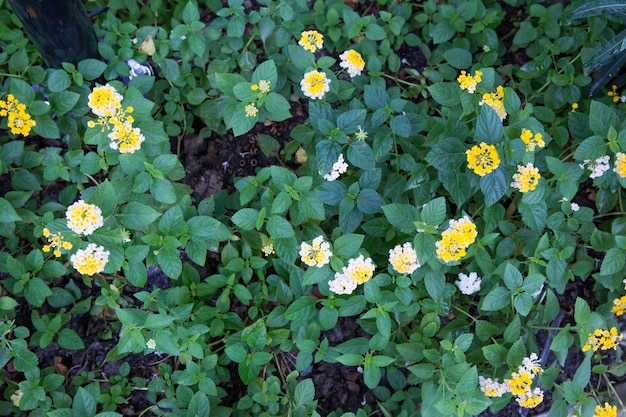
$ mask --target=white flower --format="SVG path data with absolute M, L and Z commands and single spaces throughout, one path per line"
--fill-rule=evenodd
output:
M 570 207 L 573 212 L 577 212 L 580 208 L 580 206 L 576 203 L 572 202 L 570 205 Z
M 330 291 L 336 294 L 350 294 L 356 289 L 358 285 L 357 281 L 352 278 L 348 274 L 342 273 L 335 273 L 335 279 L 328 282 Z
M 609 162 L 610 158 L 607 154 L 601 157 L 594 160 L 584 160 L 583 163 L 578 165 L 583 169 L 586 168 L 591 171 L 590 178 L 594 179 L 595 178 L 602 176 L 604 172 L 608 171 L 610 169 Z
M 309 266 L 316 266 L 320 268 L 329 263 L 332 253 L 330 250 L 330 244 L 324 240 L 324 236 L 320 235 L 313 240 L 311 245 L 306 242 L 301 242 L 301 248 L 299 253 L 303 262 Z
M 149 339 L 146 343 L 147 348 L 151 349 L 155 349 L 156 347 L 156 343 L 154 339 Z
M 522 373 L 525 371 L 529 373 L 533 376 L 543 372 L 543 370 L 537 354 L 533 352 L 529 356 L 524 358 L 522 362 L 518 369 L 518 373 Z
M 344 159 L 343 154 L 339 154 L 338 161 L 333 164 L 332 171 L 323 177 L 328 181 L 333 181 L 339 178 L 339 176 L 347 171 L 348 165 Z
M 459 280 L 455 282 L 457 286 L 461 292 L 466 295 L 470 295 L 480 290 L 481 279 L 476 272 L 470 272 L 469 276 L 463 273 L 458 273 Z
M 479 376 L 479 386 L 481 390 L 486 396 L 491 397 L 500 397 L 505 393 L 509 392 L 509 385 L 506 383 L 501 383 L 496 379 L 486 378 L 482 376 Z

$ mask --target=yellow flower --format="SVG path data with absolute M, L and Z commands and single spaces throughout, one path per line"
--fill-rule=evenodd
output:
M 516 400 L 521 407 L 527 408 L 531 409 L 536 407 L 543 401 L 544 395 L 543 391 L 539 388 L 535 388 L 535 389 L 519 396 Z
M 519 165 L 517 167 L 518 170 L 516 174 L 513 175 L 513 181 L 511 184 L 512 187 L 517 188 L 520 192 L 524 193 L 535 189 L 541 176 L 540 176 L 538 168 L 534 167 L 532 163 L 528 162 L 525 166 Z
M 621 334 L 618 335 L 617 330 L 614 326 L 609 330 L 611 331 L 598 328 L 592 333 L 588 335 L 587 342 L 582 349 L 585 352 L 589 350 L 593 350 L 594 352 L 600 350 L 616 349 L 622 339 L 623 335 Z
M 466 249 L 475 241 L 477 234 L 475 225 L 466 215 L 458 220 L 451 220 L 449 226 L 442 234 L 441 240 L 436 242 L 436 253 L 438 258 L 445 262 L 449 262 L 456 261 L 462 258 L 466 255 Z
M 85 235 L 86 236 L 92 234 L 95 230 L 103 225 L 103 220 L 102 213 L 99 207 L 95 205 L 86 203 L 82 200 L 79 200 L 66 209 L 67 226 L 76 233 Z
M 617 316 L 622 316 L 625 312 L 626 314 L 626 295 L 612 301 L 614 305 L 611 311 Z
M 612 90 L 606 93 L 609 97 L 613 97 L 612 99 L 614 103 L 618 103 L 620 100 L 620 98 L 616 90 L 617 90 L 617 86 L 616 85 L 612 85 Z
M 29 135 L 30 131 L 37 123 L 32 119 L 30 114 L 26 112 L 26 107 L 24 104 L 20 104 L 13 94 L 8 94 L 6 101 L 0 99 L 0 116 L 8 116 L 7 125 L 13 134 L 27 136 Z
M 301 33 L 301 37 L 298 43 L 301 46 L 306 50 L 311 51 L 309 52 L 315 53 L 319 49 L 323 48 L 323 36 L 318 31 L 314 30 L 304 31 Z
M 526 145 L 526 152 L 530 152 L 534 151 L 537 146 L 541 148 L 545 147 L 545 143 L 541 133 L 537 133 L 533 136 L 532 132 L 527 129 L 522 129 L 521 133 L 520 138 Z
M 48 244 L 44 245 L 42 248 L 43 251 L 47 253 L 52 251 L 52 252 L 55 257 L 60 257 L 62 254 L 61 249 L 68 250 L 72 249 L 72 244 L 64 239 L 60 232 L 53 234 L 47 228 L 43 228 L 43 236 L 48 240 Z
M 389 263 L 392 265 L 393 269 L 402 274 L 411 274 L 418 268 L 421 266 L 417 258 L 417 255 L 411 243 L 408 242 L 403 245 L 398 245 L 389 251 Z
M 576 102 L 572 104 L 571 108 L 571 112 L 575 112 L 579 107 L 579 104 Z
M 351 79 L 361 74 L 364 68 L 365 63 L 360 53 L 354 50 L 350 49 L 342 53 L 339 57 L 341 60 L 340 67 L 347 69 Z
M 512 373 L 511 378 L 508 382 L 509 383 L 510 391 L 513 395 L 520 396 L 530 392 L 531 387 L 533 379 L 531 373 L 524 371 L 522 372 L 516 372 Z
M 104 117 L 109 117 L 114 116 L 117 111 L 121 108 L 121 103 L 123 96 L 117 92 L 115 88 L 109 84 L 94 88 L 88 97 L 88 105 L 94 114 Z
M 131 154 L 140 149 L 141 145 L 145 140 L 144 136 L 141 132 L 139 128 L 133 128 L 131 123 L 125 122 L 115 126 L 112 132 L 108 134 L 109 139 L 111 139 L 111 143 L 108 145 L 113 149 L 119 149 L 119 152 L 123 154 L 127 153 Z
M 475 145 L 470 149 L 466 151 L 468 167 L 481 177 L 495 170 L 500 165 L 500 158 L 494 145 L 489 145 L 482 141 L 479 145 Z
M 247 104 L 244 109 L 246 117 L 255 117 L 258 113 L 259 110 L 258 109 L 253 102 L 249 104 Z
M 304 95 L 312 99 L 321 99 L 330 89 L 329 85 L 331 81 L 324 72 L 320 72 L 316 70 L 314 70 L 305 74 L 301 82 L 301 89 Z
M 617 415 L 617 408 L 616 406 L 612 406 L 607 402 L 606 401 L 603 407 L 599 405 L 595 407 L 595 412 L 593 416 L 594 417 L 616 417 Z
M 73 266 L 79 273 L 91 276 L 102 271 L 107 263 L 110 252 L 104 250 L 104 248 L 93 243 L 90 243 L 85 250 L 80 249 L 69 258 Z
M 474 93 L 478 83 L 482 81 L 482 71 L 476 71 L 474 76 L 467 74 L 466 71 L 462 70 L 461 73 L 457 79 L 462 90 L 466 90 L 470 93 Z
M 311 245 L 305 242 L 301 242 L 301 248 L 299 253 L 301 257 L 302 262 L 309 266 L 315 266 L 319 268 L 329 263 L 332 253 L 330 250 L 330 244 L 324 240 L 324 237 L 320 235 L 313 240 Z
M 616 155 L 615 165 L 613 170 L 618 176 L 622 178 L 626 177 L 626 154 L 619 152 Z
M 507 115 L 507 114 L 503 104 L 504 90 L 503 86 L 498 86 L 495 93 L 487 93 L 483 94 L 481 102 L 479 104 L 481 105 L 486 104 L 490 106 L 498 115 L 503 122 Z
M 343 273 L 347 276 L 354 280 L 358 284 L 362 284 L 372 278 L 375 268 L 375 266 L 370 258 L 365 259 L 362 254 L 358 256 L 360 257 L 350 259 L 348 263 L 348 267 L 343 267 Z

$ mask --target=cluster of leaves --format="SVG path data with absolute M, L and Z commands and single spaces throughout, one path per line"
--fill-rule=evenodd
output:
M 100 58 L 44 69 L 7 4 L 0 0 L 0 98 L 12 93 L 36 120 L 29 138 L 16 137 L 0 126 L 0 182 L 6 191 L 0 201 L 1 364 L 15 371 L 0 374 L 0 414 L 115 416 L 135 390 L 145 391 L 156 415 L 317 415 L 314 382 L 305 375 L 320 362 L 358 368 L 378 403 L 362 405 L 359 416 L 378 408 L 385 415 L 410 416 L 472 415 L 504 408 L 512 397 L 487 398 L 479 387 L 479 376 L 505 378 L 532 352 L 543 359 L 542 387 L 552 395 L 551 416 L 567 416 L 569 406 L 588 417 L 610 394 L 589 382 L 625 373 L 620 354 L 610 364 L 588 351 L 569 381 L 561 382 L 562 371 L 596 328 L 620 327 L 610 307 L 624 292 L 626 229 L 623 203 L 625 180 L 614 170 L 590 178 L 589 163 L 608 154 L 614 167 L 626 147 L 624 112 L 610 97 L 586 98 L 595 88 L 583 64 L 597 43 L 620 26 L 604 15 L 561 21 L 576 7 L 528 1 L 473 1 L 377 2 L 378 14 L 362 13 L 370 4 L 336 1 L 261 1 L 253 8 L 239 0 L 194 3 L 114 1 L 95 20 Z M 308 116 L 277 155 L 285 162 L 236 181 L 236 190 L 193 202 L 190 188 L 180 182 L 186 172 L 171 148 L 170 138 L 246 133 L 258 122 L 273 123 L 289 119 L 291 102 L 307 103 Z M 150 380 L 134 377 L 127 365 L 102 383 L 93 369 L 71 378 L 60 366 L 43 366 L 33 350 L 57 343 L 60 348 L 79 351 L 87 347 L 70 325 L 77 317 L 100 317 L 108 324 L 98 337 L 117 341 L 105 360 L 119 362 L 132 353 L 168 355 Z M 103 273 L 82 277 L 64 260 L 44 251 L 44 228 L 63 234 L 76 249 L 82 242 L 65 227 L 65 209 L 79 198 L 100 208 L 105 221 L 88 239 L 111 252 Z M 113 84 L 146 139 L 139 152 L 124 155 L 110 148 L 105 132 L 89 127 L 88 96 L 96 84 Z M 479 235 L 462 259 L 447 263 L 437 258 L 437 243 L 450 221 L 465 216 L 473 220 Z M 327 282 L 359 254 L 372 257 L 376 274 L 350 295 L 334 295 Z M 481 142 L 494 146 L 502 159 L 497 169 L 481 177 L 467 167 L 466 150 Z M 330 91 L 321 100 L 306 100 L 299 87 L 303 72 L 315 64 L 332 76 Z M 332 244 L 333 254 L 328 265 L 308 268 L 299 258 L 300 243 L 322 235 Z M 410 274 L 400 274 L 388 263 L 390 249 L 410 241 L 422 266 Z M 332 57 L 356 44 L 366 63 L 365 73 L 352 79 L 339 72 Z M 510 185 L 517 166 L 531 161 L 542 174 L 536 188 L 523 194 Z M 564 322 L 561 310 L 567 286 L 592 286 L 591 296 L 572 298 L 574 318 Z M 361 336 L 333 345 L 326 332 L 339 325 L 340 317 L 358 328 Z M 305 28 L 324 34 L 324 49 L 314 56 L 296 42 Z M 482 279 L 480 291 L 467 296 L 454 283 L 460 273 L 478 272 Z M 456 80 L 461 70 L 483 73 L 475 94 L 461 89 Z M 503 84 L 505 121 L 481 98 Z M 546 146 L 529 153 L 520 137 L 524 128 L 542 135 Z M 128 80 L 130 58 L 153 66 L 158 75 L 140 75 Z M 343 154 L 349 169 L 333 182 L 323 178 Z M 425 57 L 426 68 L 411 68 L 402 54 L 419 49 Z M 162 270 L 169 282 L 162 289 L 148 286 L 148 270 Z M 201 274 L 209 255 L 220 260 L 207 277 Z M 234 378 L 246 386 L 237 396 L 230 392 Z M 582 200 L 581 186 L 594 190 L 594 200 Z M 32 309 L 29 321 L 15 311 L 25 305 Z M 294 366 L 286 372 L 281 357 L 294 356 Z M 259 114 L 246 115 L 248 104 L 255 103 Z M 262 80 L 270 90 L 258 93 Z

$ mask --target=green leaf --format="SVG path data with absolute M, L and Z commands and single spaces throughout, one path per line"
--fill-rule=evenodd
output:
M 600 270 L 600 275 L 609 275 L 616 274 L 623 270 L 626 260 L 622 249 L 613 247 L 607 251 L 601 265 Z
M 365 28 L 365 37 L 370 40 L 377 41 L 385 40 L 387 36 L 386 33 L 382 27 L 375 23 L 369 23 Z
M 415 365 L 409 366 L 407 369 L 414 375 L 419 379 L 425 381 L 431 379 L 435 372 L 435 368 L 433 364 L 429 363 L 421 363 Z
M 381 207 L 389 223 L 403 233 L 410 234 L 415 233 L 416 228 L 414 222 L 419 221 L 419 217 L 420 213 L 418 209 L 412 205 L 396 203 L 392 203 Z
M 314 382 L 310 379 L 305 379 L 297 383 L 294 393 L 294 398 L 296 405 L 296 407 L 300 408 L 308 406 L 312 404 L 314 400 L 315 392 Z
M 486 311 L 497 311 L 502 309 L 510 304 L 510 291 L 505 288 L 501 287 L 496 287 L 487 294 L 483 300 L 481 308 Z
M 476 142 L 484 142 L 490 144 L 497 144 L 502 140 L 503 134 L 503 127 L 501 119 L 495 111 L 489 105 L 480 106 L 480 112 L 476 124 L 476 129 L 474 138 Z
M 177 279 L 180 275 L 182 271 L 182 264 L 180 252 L 177 248 L 167 246 L 163 246 L 158 252 L 156 258 L 158 264 L 167 276 L 173 279 Z
M 57 115 L 61 115 L 65 114 L 74 108 L 80 98 L 79 94 L 69 91 L 63 91 L 56 93 L 51 93 L 49 97 L 50 105 L 53 110 Z
M 187 417 L 209 417 L 210 413 L 210 404 L 207 395 L 200 391 L 197 391 L 192 397 L 189 403 L 187 413 Z
M 516 295 L 514 299 L 514 306 L 517 312 L 521 315 L 525 317 L 529 314 L 532 308 L 533 304 L 533 299 L 531 295 L 527 292 L 523 292 L 523 293 Z
M 457 69 L 466 69 L 470 67 L 472 63 L 472 55 L 467 49 L 457 48 L 451 48 L 443 53 L 443 58 L 453 67 Z
M 0 197 L 0 223 L 10 223 L 12 222 L 21 221 L 22 219 L 17 213 L 11 204 L 4 198 Z
M 79 387 L 74 397 L 72 408 L 73 410 L 73 414 L 77 416 L 93 416 L 96 411 L 96 401 L 95 399 L 88 390 L 82 387 Z
M 84 79 L 89 81 L 94 80 L 102 75 L 107 67 L 106 63 L 98 60 L 89 58 L 81 61 L 78 64 L 77 70 L 83 75 Z
M 317 310 L 315 309 L 316 301 L 308 296 L 303 296 L 294 301 L 287 309 L 284 314 L 284 318 L 291 321 L 298 322 L 305 322 L 311 320 L 315 315 Z
M 247 231 L 255 229 L 257 221 L 259 218 L 259 213 L 257 210 L 250 208 L 244 208 L 239 210 L 231 217 L 231 221 L 240 228 Z
M 427 87 L 428 91 L 432 96 L 435 101 L 439 104 L 444 106 L 451 107 L 460 104 L 460 89 L 458 83 L 446 82 L 439 82 L 441 83 L 436 83 Z
M 295 235 L 293 228 L 289 222 L 285 218 L 274 215 L 272 215 L 268 220 L 266 229 L 271 238 L 289 238 Z
M 161 214 L 156 210 L 151 207 L 139 202 L 130 202 L 125 206 L 120 215 L 122 224 L 129 229 L 138 230 L 144 229 L 156 220 Z
M 71 84 L 71 80 L 69 76 L 65 70 L 58 69 L 56 70 L 52 70 L 49 77 L 48 82 L 48 87 L 51 92 L 60 92 L 66 90 Z
M 197 7 L 193 2 L 189 1 L 185 6 L 182 13 L 182 16 L 184 23 L 188 25 L 200 19 L 200 15 Z
M 392 118 L 390 124 L 392 131 L 400 137 L 407 138 L 411 136 L 411 124 L 409 118 L 405 115 L 397 115 Z
M 347 152 L 347 158 L 348 162 L 353 165 L 364 170 L 372 170 L 375 166 L 375 161 L 373 152 L 370 146 L 366 142 L 358 141 L 354 141 L 349 144 Z
M 270 92 L 266 97 L 263 104 L 265 109 L 268 113 L 266 118 L 267 118 L 273 121 L 280 122 L 292 117 L 290 110 L 291 106 L 285 97 L 279 94 L 272 92 Z
M 32 305 L 36 307 L 41 307 L 45 301 L 52 293 L 50 289 L 46 283 L 41 279 L 37 277 L 30 279 L 26 285 L 24 292 L 24 295 L 27 301 Z
M 591 311 L 590 307 L 587 302 L 583 298 L 577 297 L 574 308 L 574 318 L 577 325 L 581 326 L 585 325 L 590 322 L 591 316 Z
M 433 226 L 438 226 L 445 220 L 446 216 L 446 201 L 444 197 L 438 197 L 425 204 L 422 208 L 421 215 L 421 219 L 425 224 Z
M 333 255 L 341 257 L 347 259 L 355 256 L 363 243 L 364 237 L 363 235 L 355 234 L 347 234 L 339 237 L 333 244 Z
M 68 328 L 64 328 L 58 333 L 57 339 L 59 346 L 65 349 L 72 350 L 77 350 L 84 349 L 85 345 L 79 335 L 74 331 Z
M 347 353 L 337 357 L 337 361 L 343 365 L 348 366 L 358 366 L 363 364 L 364 360 L 363 356 L 353 353 Z
M 340 130 L 346 134 L 351 134 L 357 131 L 358 127 L 364 125 L 365 119 L 367 113 L 365 109 L 357 109 L 343 112 L 337 118 L 337 126 Z
M 509 183 L 503 169 L 499 168 L 494 171 L 485 175 L 480 178 L 480 187 L 485 199 L 485 205 L 488 207 L 493 205 L 501 199 L 509 188 Z

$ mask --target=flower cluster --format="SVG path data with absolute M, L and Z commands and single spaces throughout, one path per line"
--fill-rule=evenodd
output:
M 594 160 L 584 160 L 582 164 L 579 164 L 582 170 L 586 168 L 591 171 L 590 178 L 593 179 L 601 176 L 610 169 L 609 162 L 610 158 L 607 154 L 603 156 L 598 158 Z
M 156 349 L 156 343 L 154 339 L 149 339 L 146 343 L 146 347 L 150 349 Z
M 417 257 L 416 252 L 411 243 L 408 242 L 403 245 L 398 245 L 389 251 L 389 262 L 395 271 L 402 274 L 411 274 L 418 268 L 421 266 Z
M 616 328 L 613 327 L 609 330 L 607 330 L 598 328 L 592 333 L 588 335 L 587 339 L 587 343 L 582 347 L 583 352 L 591 350 L 596 351 L 601 350 L 616 349 L 623 337 L 623 335 L 618 333 Z
M 459 280 L 455 282 L 461 293 L 467 295 L 471 295 L 479 291 L 481 283 L 481 279 L 476 272 L 470 272 L 469 276 L 463 273 L 459 273 L 458 276 Z
M 270 88 L 271 82 L 267 80 L 259 80 L 259 84 L 253 84 L 250 88 L 254 91 L 259 91 L 259 94 L 266 94 L 270 92 Z
M 52 251 L 52 252 L 55 257 L 60 257 L 62 253 L 61 250 L 71 250 L 73 246 L 70 242 L 64 240 L 61 232 L 51 233 L 48 228 L 43 228 L 43 236 L 47 239 L 48 243 L 42 247 L 42 250 L 47 253 Z
M 343 154 L 340 154 L 337 161 L 333 164 L 332 169 L 330 173 L 324 175 L 323 178 L 328 181 L 333 181 L 339 178 L 339 176 L 347 171 L 348 165 L 344 159 Z
M 525 193 L 531 191 L 535 189 L 541 176 L 540 176 L 538 168 L 534 167 L 532 163 L 528 162 L 525 166 L 521 165 L 517 165 L 517 172 L 513 176 L 513 181 L 511 184 L 511 186 L 519 190 L 520 192 Z
M 533 152 L 536 147 L 543 148 L 545 145 L 542 134 L 537 132 L 533 135 L 532 131 L 523 128 L 521 133 L 520 138 L 526 145 L 526 152 Z
M 624 315 L 625 312 L 626 314 L 626 295 L 619 298 L 615 299 L 614 299 L 613 303 L 614 305 L 611 310 L 616 316 L 620 316 Z
M 592 417 L 616 417 L 617 415 L 617 408 L 616 406 L 612 406 L 607 402 L 605 402 L 604 406 L 597 405 L 595 408 L 595 412 Z
M 457 261 L 466 255 L 466 250 L 475 240 L 477 236 L 476 226 L 466 215 L 458 220 L 451 220 L 449 226 L 442 234 L 441 240 L 436 242 L 436 253 L 438 258 L 445 262 Z
M 612 85 L 611 89 L 612 90 L 607 92 L 607 96 L 612 97 L 613 102 L 616 103 L 620 102 L 625 102 L 626 100 L 626 95 L 621 95 L 623 96 L 618 95 L 617 91 L 617 87 L 616 85 Z
M 342 272 L 335 273 L 334 280 L 329 281 L 329 289 L 336 294 L 351 294 L 356 289 L 359 284 L 362 284 L 372 278 L 375 268 L 375 266 L 370 258 L 366 258 L 362 255 L 359 255 L 359 257 L 350 259 L 348 262 L 348 266 L 342 268 Z
M 482 142 L 466 151 L 466 155 L 468 166 L 468 168 L 472 169 L 475 173 L 481 177 L 495 170 L 500 165 L 500 158 L 494 145 L 488 144 Z
M 140 148 L 145 139 L 139 128 L 133 127 L 134 118 L 131 114 L 134 109 L 130 106 L 123 109 L 121 105 L 123 97 L 113 86 L 107 84 L 103 86 L 95 87 L 89 95 L 88 100 L 88 105 L 94 114 L 100 117 L 96 122 L 90 120 L 87 125 L 92 129 L 97 125 L 101 127 L 102 131 L 107 130 L 111 130 L 108 136 L 111 140 L 110 147 L 123 153 L 128 153 L 132 154 Z
M 246 117 L 254 117 L 258 114 L 259 110 L 258 109 L 254 103 L 249 103 L 244 107 Z
M 107 263 L 110 252 L 103 249 L 103 247 L 99 246 L 94 243 L 89 243 L 86 249 L 80 249 L 70 257 L 70 261 L 75 269 L 80 273 L 91 276 L 102 271 Z
M 468 92 L 473 94 L 475 91 L 478 83 L 482 82 L 482 71 L 476 71 L 474 76 L 469 75 L 463 70 L 457 79 L 462 90 L 467 90 Z
M 533 390 L 532 386 L 535 376 L 543 372 L 543 370 L 539 362 L 537 354 L 531 352 L 530 356 L 523 359 L 522 364 L 518 367 L 517 371 L 512 373 L 510 379 L 505 379 L 503 383 L 499 382 L 490 378 L 479 377 L 479 387 L 484 394 L 489 397 L 499 397 L 509 392 L 516 397 L 518 404 L 525 408 L 534 408 L 543 401 L 544 393 L 540 388 L 536 387 Z
M 341 60 L 339 67 L 346 68 L 351 78 L 353 78 L 361 74 L 365 66 L 365 63 L 360 53 L 354 50 L 350 49 L 342 53 L 339 57 Z
M 490 106 L 498 115 L 503 122 L 507 116 L 503 101 L 504 95 L 504 89 L 502 86 L 498 86 L 495 93 L 487 93 L 483 94 L 482 99 L 479 104 L 481 105 L 486 104 Z
M 315 70 L 306 73 L 301 81 L 301 89 L 304 95 L 312 99 L 321 99 L 330 89 L 330 84 L 331 80 L 327 78 L 326 73 Z
M 36 124 L 35 120 L 32 119 L 30 114 L 26 112 L 26 106 L 18 101 L 13 94 L 8 94 L 6 100 L 0 100 L 0 117 L 8 117 L 7 125 L 13 134 L 27 136 L 29 135 L 30 131 Z
M 324 237 L 320 235 L 313 239 L 312 244 L 305 242 L 301 242 L 301 248 L 299 253 L 301 257 L 302 262 L 309 266 L 315 266 L 320 268 L 329 263 L 332 253 L 330 249 L 330 244 L 324 240 Z
M 310 52 L 314 53 L 319 50 L 323 47 L 323 35 L 318 32 L 319 31 L 313 30 L 305 31 L 301 32 L 301 37 L 298 44 L 306 50 L 310 51 Z
M 616 155 L 615 165 L 613 170 L 618 176 L 622 178 L 626 177 L 626 156 L 624 153 L 618 152 Z
M 87 236 L 93 233 L 95 230 L 103 225 L 103 218 L 102 213 L 99 207 L 95 205 L 86 203 L 81 199 L 68 207 L 66 211 L 67 225 L 73 232 Z

